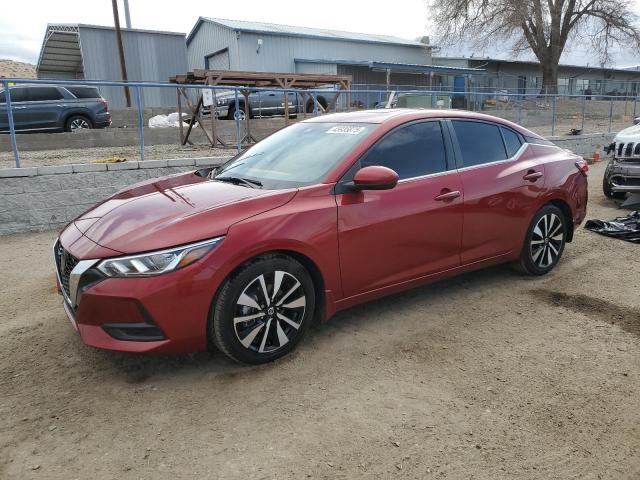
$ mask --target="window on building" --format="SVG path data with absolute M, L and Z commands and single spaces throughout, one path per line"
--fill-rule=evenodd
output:
M 398 173 L 400 179 L 406 179 L 441 172 L 447 170 L 445 147 L 440 122 L 436 121 L 427 121 L 408 125 L 394 130 L 377 143 L 361 160 L 361 167 L 380 165 L 390 168 Z
M 466 167 L 484 164 L 507 159 L 507 155 L 500 130 L 498 126 L 493 124 L 473 121 L 454 120 L 452 123 L 462 155 L 463 166 Z

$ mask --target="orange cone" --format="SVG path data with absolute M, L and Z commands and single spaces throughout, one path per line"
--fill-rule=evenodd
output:
M 599 144 L 597 144 L 596 147 L 593 157 L 593 161 L 595 162 L 599 162 L 601 160 L 600 155 L 601 147 L 603 147 Z

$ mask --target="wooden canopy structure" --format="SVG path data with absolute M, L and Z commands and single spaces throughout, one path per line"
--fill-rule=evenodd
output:
M 287 89 L 310 89 L 331 86 L 337 87 L 336 91 L 324 108 L 311 93 L 297 91 L 303 99 L 303 118 L 307 116 L 306 107 L 308 98 L 313 99 L 314 107 L 321 111 L 334 109 L 340 94 L 346 91 L 347 99 L 347 109 L 351 104 L 350 92 L 352 79 L 351 75 L 325 75 L 290 73 L 252 72 L 217 70 L 195 70 L 184 75 L 178 75 L 169 79 L 171 83 L 182 85 L 225 86 L 239 88 L 239 92 L 244 98 L 243 105 L 246 122 L 246 131 L 240 143 L 247 144 L 257 141 L 251 133 L 250 122 L 250 107 L 249 96 L 253 88 L 266 88 L 271 87 L 285 90 L 283 98 L 287 98 Z M 180 118 L 182 118 L 183 106 L 183 98 L 187 112 L 192 118 L 186 131 L 180 121 L 180 138 L 183 145 L 190 143 L 189 137 L 195 122 L 199 124 L 212 146 L 232 147 L 222 140 L 216 132 L 216 116 L 214 112 L 216 105 L 211 105 L 211 117 L 208 126 L 204 121 L 202 113 L 203 103 L 203 93 L 199 93 L 195 105 L 188 96 L 186 88 L 177 88 L 177 105 Z M 289 101 L 284 101 L 284 116 L 285 126 L 290 122 Z

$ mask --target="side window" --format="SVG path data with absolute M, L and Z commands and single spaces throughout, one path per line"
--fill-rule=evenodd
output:
M 60 100 L 64 98 L 58 89 L 54 87 L 33 87 L 28 89 L 28 95 L 30 101 L 47 101 Z
M 510 129 L 502 127 L 501 128 L 507 152 L 508 157 L 513 157 L 520 148 L 522 144 L 519 136 L 515 132 Z
M 452 123 L 462 155 L 463 167 L 467 167 L 484 164 L 507 159 L 507 155 L 502 138 L 499 127 L 495 125 L 487 123 L 468 121 L 453 120 Z
M 384 166 L 392 169 L 397 172 L 401 180 L 445 171 L 447 168 L 444 141 L 440 121 L 429 121 L 408 125 L 394 130 L 373 146 L 371 150 L 365 154 L 360 163 L 361 167 L 376 165 Z
M 27 89 L 25 88 L 10 88 L 10 94 L 12 103 L 13 102 L 22 102 L 27 101 L 27 95 L 26 93 Z M 4 97 L 4 92 L 3 94 L 3 99 L 6 103 L 6 99 Z

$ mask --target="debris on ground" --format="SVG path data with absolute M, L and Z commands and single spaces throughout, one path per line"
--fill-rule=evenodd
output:
M 109 164 L 125 162 L 127 159 L 124 157 L 113 156 L 108 158 L 95 160 L 94 160 L 89 163 L 96 164 L 101 164 L 105 163 Z
M 624 217 L 618 217 L 610 221 L 594 220 L 588 220 L 585 224 L 585 228 L 600 234 L 617 238 L 636 243 L 640 243 L 640 211 L 635 211 Z

